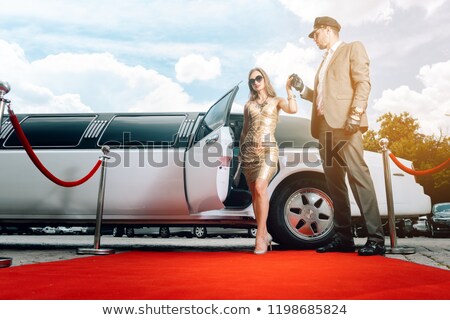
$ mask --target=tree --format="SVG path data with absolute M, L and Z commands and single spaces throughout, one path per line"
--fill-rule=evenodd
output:
M 433 168 L 450 158 L 450 137 L 444 135 L 441 130 L 439 137 L 434 135 L 429 136 L 418 133 L 420 127 L 417 119 L 412 118 L 408 112 L 404 112 L 399 115 L 387 113 L 376 119 L 380 124 L 380 128 L 378 132 L 371 130 L 367 131 L 364 137 L 364 146 L 366 150 L 373 151 L 381 151 L 378 142 L 381 138 L 386 138 L 390 141 L 388 147 L 395 156 L 407 159 L 412 161 L 415 170 L 425 170 Z M 433 203 L 450 201 L 450 167 L 431 175 L 417 176 L 416 180 L 424 187 L 425 191 L 432 199 Z

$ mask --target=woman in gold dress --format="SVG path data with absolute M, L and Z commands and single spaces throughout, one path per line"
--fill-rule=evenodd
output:
M 277 96 L 271 84 L 267 74 L 262 68 L 255 68 L 249 71 L 248 83 L 250 91 L 249 100 L 244 107 L 244 124 L 240 139 L 240 160 L 246 180 L 252 195 L 252 203 L 257 225 L 257 229 L 254 254 L 263 254 L 267 252 L 268 248 L 271 244 L 272 238 L 268 232 L 266 223 L 268 215 L 269 205 L 269 198 L 267 192 L 267 188 L 270 181 L 277 171 L 278 161 L 278 147 L 274 136 L 280 109 L 291 114 L 297 112 L 297 105 L 295 97 L 292 91 L 291 79 L 289 78 L 286 83 L 286 89 L 289 100 Z

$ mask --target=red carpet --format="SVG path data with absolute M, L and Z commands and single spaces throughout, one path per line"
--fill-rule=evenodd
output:
M 235 300 L 239 299 L 254 300 L 276 299 L 287 300 L 317 299 L 346 300 L 374 299 L 403 300 L 430 300 L 434 299 L 445 300 L 450 299 L 450 271 L 443 270 L 398 260 L 381 257 L 360 257 L 356 254 L 342 254 L 336 253 L 318 254 L 313 251 L 275 251 L 258 257 L 248 252 L 154 252 L 136 251 L 106 256 L 82 257 L 70 260 L 36 264 L 0 269 L 0 282 L 2 286 L 0 293 L 0 299 L 29 299 L 34 300 L 45 299 L 96 300 L 101 299 L 140 300 L 144 299 L 161 300 L 187 299 L 192 300 Z

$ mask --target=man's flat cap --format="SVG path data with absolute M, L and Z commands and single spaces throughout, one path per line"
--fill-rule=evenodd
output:
M 314 26 L 314 30 L 309 34 L 309 38 L 313 38 L 316 31 L 321 28 L 327 26 L 331 27 L 337 30 L 338 31 L 340 31 L 341 27 L 339 23 L 333 18 L 326 16 L 322 16 L 324 17 L 318 17 L 315 19 Z

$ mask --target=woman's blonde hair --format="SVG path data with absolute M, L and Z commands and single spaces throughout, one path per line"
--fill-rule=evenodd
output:
M 273 87 L 267 74 L 263 69 L 259 67 L 254 67 L 256 68 L 251 69 L 248 75 L 248 79 L 249 80 L 252 73 L 256 71 L 260 72 L 263 77 L 265 81 L 265 88 L 269 97 L 276 97 L 276 93 Z M 249 98 L 250 102 L 256 100 L 258 96 L 258 92 L 254 90 L 252 85 L 251 85 L 249 81 L 248 82 L 248 84 L 250 91 Z

